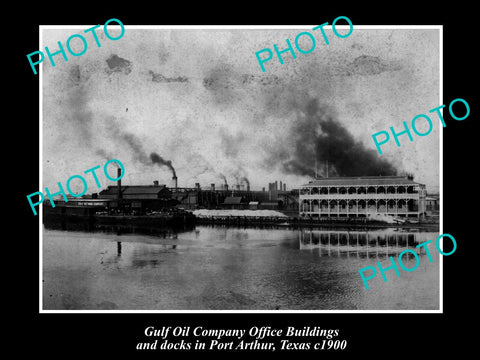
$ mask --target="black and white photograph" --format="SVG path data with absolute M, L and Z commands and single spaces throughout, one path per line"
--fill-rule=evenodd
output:
M 441 141 L 443 128 L 438 113 L 428 111 L 442 105 L 442 26 L 351 26 L 342 18 L 332 27 L 331 23 L 320 30 L 312 26 L 132 26 L 115 23 L 86 32 L 87 26 L 41 26 L 40 45 L 59 52 L 57 41 L 68 42 L 68 62 L 60 52 L 52 56 L 55 67 L 46 55 L 40 70 L 40 189 L 48 188 L 51 195 L 35 208 L 41 217 L 40 312 L 209 311 L 312 312 L 441 311 L 442 256 L 434 245 L 442 230 Z M 424 117 L 411 121 L 419 114 L 429 114 L 430 124 Z
M 6 208 L 11 231 L 6 234 L 5 298 L 10 300 L 5 350 L 20 351 L 27 348 L 50 359 L 68 356 L 103 358 L 157 358 L 241 356 L 323 358 L 439 357 L 474 353 L 475 269 L 478 242 L 476 238 L 477 134 L 475 24 L 473 7 L 461 2 L 422 9 L 419 4 L 359 4 L 358 8 L 344 2 L 332 4 L 202 4 L 75 4 L 22 9 L 21 30 L 7 41 L 7 76 L 12 77 L 5 104 L 5 159 L 12 159 L 21 172 L 3 166 L 10 183 L 5 189 L 19 210 Z

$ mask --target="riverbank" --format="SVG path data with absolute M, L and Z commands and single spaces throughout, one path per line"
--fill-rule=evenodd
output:
M 369 229 L 396 228 L 439 232 L 439 223 L 431 219 L 425 221 L 397 223 L 376 218 L 323 218 L 319 219 L 305 218 L 270 210 L 201 210 L 192 212 L 186 211 L 180 211 L 172 213 L 162 213 L 146 215 L 102 214 L 91 214 L 87 215 L 52 213 L 45 212 L 44 217 L 44 223 L 91 223 L 109 225 L 128 225 L 155 227 L 183 226 L 193 227 L 197 225 L 248 227 L 301 228 L 326 228 Z
M 318 220 L 302 219 L 294 217 L 263 217 L 229 216 L 219 217 L 221 216 L 212 216 L 208 217 L 202 216 L 196 218 L 196 224 L 203 225 L 227 225 L 247 227 L 268 226 L 291 228 L 298 228 L 305 227 L 312 228 L 316 227 L 321 228 L 350 228 L 355 229 L 378 228 L 387 228 L 416 229 L 424 231 L 439 231 L 439 223 L 389 223 L 380 221 L 363 219 L 332 219 Z

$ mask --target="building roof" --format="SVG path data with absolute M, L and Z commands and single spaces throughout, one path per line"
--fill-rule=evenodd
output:
M 166 186 L 165 185 L 161 185 L 155 186 L 147 185 L 149 186 L 126 186 L 125 190 L 123 190 L 122 194 L 157 194 L 165 190 Z
M 173 199 L 181 202 L 182 201 L 187 199 L 191 197 L 195 197 L 196 195 L 196 194 L 192 192 L 193 193 L 175 193 L 171 194 L 171 199 Z
M 165 190 L 167 186 L 163 185 L 154 186 L 156 185 L 146 185 L 144 186 L 138 185 L 136 186 L 121 186 L 121 190 L 122 194 L 138 195 L 145 194 L 157 194 Z M 108 186 L 107 189 L 101 191 L 98 195 L 117 195 L 118 186 L 114 185 L 115 186 Z
M 270 205 L 274 204 L 278 205 L 279 204 L 279 200 L 271 200 L 269 201 L 261 201 L 262 206 L 263 205 L 267 205 L 265 204 Z
M 224 204 L 241 204 L 242 200 L 242 197 L 228 197 L 224 199 Z
M 303 187 L 318 186 L 354 186 L 397 185 L 415 185 L 419 183 L 409 179 L 405 176 L 370 176 L 366 177 L 334 177 L 322 178 L 311 181 L 308 184 L 302 185 Z
M 99 195 L 116 195 L 117 193 L 117 186 L 108 186 L 107 189 L 101 190 L 99 193 Z M 126 186 L 121 186 L 121 190 L 123 194 L 124 189 L 125 191 Z

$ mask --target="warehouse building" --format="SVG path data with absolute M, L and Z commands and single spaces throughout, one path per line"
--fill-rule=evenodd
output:
M 115 210 L 115 209 L 125 213 L 135 213 L 139 214 L 154 210 L 160 210 L 163 208 L 172 206 L 173 204 L 170 191 L 165 185 L 160 185 L 155 180 L 154 185 L 116 186 L 109 186 L 98 194 L 98 199 L 110 199 L 109 208 Z
M 316 179 L 300 187 L 299 196 L 299 212 L 301 217 L 321 218 L 326 217 L 365 217 L 370 215 L 385 214 L 401 217 L 417 217 L 424 216 L 426 211 L 425 202 L 426 194 L 425 185 L 413 181 L 412 176 L 377 176 L 375 177 L 332 177 Z

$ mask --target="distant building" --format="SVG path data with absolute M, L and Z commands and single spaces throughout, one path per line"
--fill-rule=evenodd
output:
M 238 196 L 232 196 L 230 197 L 226 197 L 223 203 L 223 207 L 229 209 L 241 209 L 245 208 L 247 204 L 243 202 L 243 198 Z
M 299 212 L 302 217 L 309 216 L 313 218 L 332 217 L 365 217 L 369 214 L 387 214 L 405 217 L 419 217 L 425 214 L 426 210 L 425 200 L 426 196 L 425 185 L 413 181 L 412 177 L 404 176 L 379 176 L 377 177 L 333 177 L 317 179 L 301 186 L 299 192 Z
M 117 199 L 119 196 L 124 199 L 153 199 L 170 198 L 170 192 L 165 185 L 152 185 L 141 186 L 120 186 L 121 191 L 119 195 L 118 186 L 108 186 L 106 190 L 102 190 L 97 197 L 102 198 Z
M 134 186 L 109 186 L 98 194 L 98 199 L 110 199 L 110 209 L 119 209 L 128 212 L 134 211 L 142 213 L 148 210 L 158 210 L 171 205 L 171 194 L 169 189 L 164 185 L 138 185 Z
M 435 196 L 427 196 L 425 199 L 426 207 L 426 211 L 428 215 L 438 214 L 439 212 L 439 198 Z
M 278 210 L 279 208 L 280 201 L 278 200 L 274 201 L 262 201 L 259 206 L 259 209 L 272 210 Z
M 250 201 L 248 205 L 248 208 L 251 210 L 258 210 L 259 206 L 259 202 L 257 201 Z

